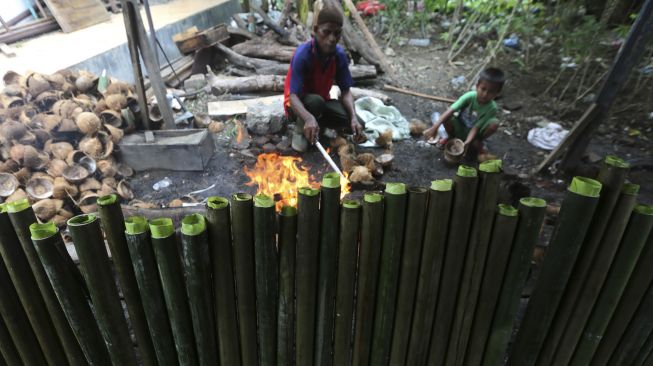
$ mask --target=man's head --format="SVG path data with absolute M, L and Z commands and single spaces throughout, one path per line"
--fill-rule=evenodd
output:
M 476 86 L 477 96 L 477 100 L 482 104 L 488 103 L 496 98 L 502 89 L 505 82 L 505 77 L 504 72 L 497 68 L 487 68 L 481 72 Z
M 319 48 L 320 52 L 327 54 L 335 52 L 337 43 L 339 42 L 342 32 L 343 20 L 343 16 L 339 9 L 331 6 L 324 6 L 317 16 L 316 24 L 313 29 L 316 41 Z

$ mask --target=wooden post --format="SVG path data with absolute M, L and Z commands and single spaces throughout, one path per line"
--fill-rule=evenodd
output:
M 144 80 L 141 67 L 138 50 L 138 36 L 135 30 L 131 13 L 133 9 L 127 7 L 127 0 L 121 0 L 123 18 L 124 20 L 130 54 L 131 61 L 134 75 L 134 79 L 138 101 L 142 126 L 147 129 L 149 129 L 149 122 L 148 111 L 145 93 Z

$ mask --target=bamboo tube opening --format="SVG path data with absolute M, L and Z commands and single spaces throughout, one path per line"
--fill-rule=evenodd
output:
M 228 206 L 229 202 L 226 198 L 217 196 L 212 196 L 207 199 L 207 205 L 209 208 L 216 209 L 220 209 L 224 208 Z
M 196 213 L 187 216 L 182 219 L 182 225 L 181 230 L 182 234 L 191 236 L 198 235 L 205 231 L 206 226 L 205 217 L 198 213 Z
M 110 205 L 117 202 L 118 198 L 119 197 L 115 194 L 111 194 L 97 198 L 97 204 L 101 206 L 105 206 Z
M 364 201 L 369 203 L 373 203 L 382 201 L 383 197 L 380 193 L 376 192 L 369 192 L 364 194 Z
M 125 219 L 125 223 L 126 233 L 130 235 L 136 235 L 144 233 L 148 230 L 148 223 L 146 218 L 141 216 L 132 216 Z
M 525 206 L 530 207 L 546 207 L 546 202 L 544 199 L 533 197 L 527 197 L 520 199 L 520 203 Z
M 357 200 L 345 200 L 343 203 L 343 207 L 349 209 L 356 209 L 360 207 L 361 205 L 359 201 Z
M 636 205 L 633 211 L 640 214 L 649 216 L 653 215 L 653 205 L 643 204 L 640 204 Z
M 406 194 L 406 188 L 405 184 L 401 183 L 388 183 L 386 184 L 385 193 L 396 195 Z
M 153 240 L 154 239 L 161 239 L 166 238 L 170 236 L 174 233 L 174 226 L 171 218 L 158 218 L 150 221 L 149 225 Z
M 416 187 L 409 187 L 408 190 L 409 193 L 419 194 L 422 193 L 427 193 L 428 191 L 428 189 L 424 187 L 418 186 Z
M 339 174 L 334 172 L 329 172 L 331 173 L 327 173 L 323 176 L 322 185 L 323 187 L 330 188 L 336 188 L 340 187 L 340 176 Z
M 602 184 L 596 180 L 590 178 L 577 176 L 573 178 L 568 190 L 573 193 L 588 197 L 599 197 L 602 186 Z
M 67 224 L 70 226 L 81 226 L 89 224 L 95 221 L 98 218 L 93 214 L 84 214 L 73 217 L 69 220 L 68 220 Z
M 319 189 L 314 188 L 310 187 L 302 187 L 298 189 L 298 191 L 299 193 L 307 196 L 315 196 L 319 193 Z
M 252 199 L 252 197 L 250 194 L 244 193 L 237 193 L 233 195 L 233 199 L 237 201 L 247 201 Z
M 274 199 L 271 197 L 266 195 L 260 194 L 259 194 L 254 197 L 254 203 L 255 207 L 267 208 L 271 207 L 275 205 Z
M 475 177 L 477 176 L 477 172 L 475 168 L 468 166 L 464 165 L 460 165 L 457 171 L 457 175 L 461 177 Z
M 295 207 L 291 206 L 283 206 L 280 212 L 280 215 L 285 217 L 297 215 L 297 210 Z
M 479 164 L 479 170 L 488 173 L 498 173 L 502 171 L 502 161 L 497 159 L 492 159 L 494 160 L 488 160 L 483 162 Z
M 632 195 L 637 195 L 639 191 L 640 187 L 638 184 L 628 183 L 624 183 L 624 184 L 621 191 L 623 194 Z
M 58 233 L 58 229 L 53 222 L 49 222 L 45 223 L 34 223 L 29 226 L 30 231 L 32 240 L 41 240 L 49 238 Z
M 605 164 L 620 168 L 629 168 L 630 164 L 624 160 L 616 156 L 612 155 L 607 155 L 605 159 Z
M 453 186 L 453 182 L 452 179 L 442 179 L 438 180 L 435 180 L 431 182 L 431 190 L 444 192 L 447 191 L 451 191 Z
M 22 199 L 10 202 L 9 201 L 6 205 L 7 212 L 12 213 L 17 213 L 23 211 L 28 208 L 30 207 L 29 202 L 27 198 Z
M 514 207 L 510 205 L 506 204 L 499 204 L 498 207 L 498 212 L 500 215 L 514 217 L 518 216 L 518 210 Z

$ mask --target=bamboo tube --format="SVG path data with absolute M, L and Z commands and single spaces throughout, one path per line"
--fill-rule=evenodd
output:
M 53 286 L 54 290 L 69 323 L 89 364 L 96 365 L 111 365 L 110 357 L 100 330 L 94 317 L 93 312 L 76 276 L 66 264 L 62 254 L 57 247 L 64 243 L 55 225 L 51 222 L 44 224 L 34 223 L 30 225 L 31 237 L 35 249 L 43 264 L 44 270 Z
M 295 309 L 295 257 L 297 234 L 297 209 L 291 206 L 284 206 L 279 214 L 280 218 L 279 239 L 279 293 L 278 328 L 277 365 L 293 365 L 294 355 Z
M 401 257 L 401 269 L 399 273 L 399 281 L 392 339 L 390 351 L 390 365 L 405 365 L 411 328 L 411 323 L 415 302 L 422 249 L 427 208 L 428 189 L 423 187 L 408 188 L 408 198 L 405 221 L 406 225 L 403 240 L 403 253 Z
M 454 320 L 448 346 L 446 365 L 452 365 L 462 364 L 465 358 L 474 314 L 476 308 L 490 241 L 493 220 L 498 198 L 499 185 L 502 177 L 501 170 L 502 160 L 489 160 L 479 164 L 479 183 L 477 197 L 477 203 L 475 208 L 472 229 L 469 239 L 468 248 L 463 269 L 461 286 L 458 297 Z
M 254 238 L 256 285 L 258 331 L 260 351 L 260 365 L 276 365 L 277 338 L 278 284 L 278 260 L 276 250 L 276 236 L 275 227 L 276 223 L 275 212 L 275 203 L 271 196 L 257 195 L 254 199 Z
M 384 220 L 383 239 L 381 246 L 381 256 L 380 260 L 377 299 L 375 307 L 374 328 L 370 361 L 371 365 L 387 365 L 389 361 L 397 297 L 405 223 L 407 200 L 406 189 L 404 183 L 387 183 L 385 191 L 385 202 L 386 208 Z
M 177 356 L 175 350 L 175 346 L 165 304 L 162 286 L 159 277 L 150 237 L 149 227 L 146 219 L 139 216 L 132 216 L 125 219 L 125 234 L 136 279 L 142 301 L 149 330 L 159 365 L 177 365 Z
M 618 344 L 610 356 L 609 361 L 595 357 L 600 364 L 606 364 L 612 366 L 633 365 L 638 352 L 645 346 L 647 339 L 653 330 L 653 312 L 650 310 L 653 309 L 653 286 L 649 286 L 649 288 L 641 302 L 636 313 L 632 317 Z
M 213 291 L 216 322 L 216 334 L 218 338 L 220 363 L 224 365 L 241 365 L 241 355 L 238 329 L 234 280 L 229 200 L 222 197 L 209 197 L 207 202 L 206 215 L 212 263 Z
M 518 221 L 518 210 L 509 205 L 500 204 L 497 209 L 493 225 L 485 269 L 481 284 L 478 305 L 475 310 L 469 343 L 466 351 L 467 355 L 464 360 L 466 365 L 475 366 L 481 365 L 483 354 L 490 329 L 493 315 L 497 305 L 502 283 L 509 259 Z
M 19 365 L 23 364 L 20 356 L 16 346 L 15 346 L 8 329 L 6 326 L 4 319 L 0 316 L 0 359 L 6 363 L 4 364 L 15 365 Z
M 298 209 L 297 232 L 296 265 L 296 354 L 295 361 L 297 366 L 307 366 L 313 364 L 314 348 L 316 295 L 318 256 L 319 230 L 320 225 L 319 208 L 319 190 L 308 187 L 303 187 L 298 190 Z
M 581 291 L 587 289 L 588 283 L 596 280 L 592 277 L 588 277 L 591 267 L 595 266 L 596 257 L 605 252 L 600 250 L 601 240 L 611 219 L 620 219 L 612 215 L 615 207 L 628 170 L 629 165 L 621 159 L 613 156 L 607 156 L 597 179 L 603 186 L 596 210 L 572 271 L 571 275 L 555 317 L 538 358 L 538 364 L 545 366 L 553 363 L 558 364 L 556 360 L 564 358 L 562 354 L 558 354 L 558 348 L 572 348 L 571 343 L 575 343 L 577 339 L 570 340 L 568 344 L 562 342 L 563 334 L 579 326 L 578 321 L 591 310 L 586 307 L 579 307 L 579 303 L 587 298 L 580 296 Z M 565 351 L 567 361 L 574 350 Z M 609 248 L 601 248 L 609 251 Z
M 518 210 L 519 216 L 517 227 L 502 283 L 498 300 L 491 323 L 491 327 L 481 365 L 500 365 L 504 363 L 504 354 L 512 333 L 514 320 L 520 303 L 521 293 L 529 272 L 533 250 L 538 240 L 545 214 L 546 206 L 546 201 L 538 198 L 529 197 L 521 199 Z
M 197 213 L 186 216 L 182 221 L 181 237 L 183 265 L 186 293 L 189 300 L 190 313 L 197 347 L 199 365 L 218 365 L 217 343 L 215 331 L 211 285 L 211 263 L 205 217 Z
M 381 253 L 381 243 L 383 239 L 383 226 L 384 208 L 383 195 L 373 192 L 369 192 L 364 195 L 362 211 L 361 238 L 358 270 L 356 311 L 353 354 L 353 365 L 368 366 L 370 357 L 375 307 L 379 265 Z
M 476 169 L 461 165 L 454 179 L 454 199 L 443 267 L 435 320 L 433 326 L 428 363 L 441 365 L 445 363 L 447 344 L 452 326 L 459 286 L 463 269 L 469 234 L 472 223 L 473 211 L 476 199 L 478 181 Z
M 32 242 L 29 229 L 30 225 L 37 222 L 33 209 L 29 205 L 27 199 L 7 203 L 7 211 L 17 237 L 21 245 L 30 267 L 38 289 L 47 309 L 47 314 L 40 314 L 38 321 L 44 321 L 43 325 L 52 323 L 59 339 L 57 342 L 55 335 L 50 333 L 50 328 L 39 328 L 36 332 L 38 337 L 41 331 L 49 333 L 40 343 L 48 363 L 59 365 L 68 363 L 73 365 L 84 364 L 86 360 L 79 343 L 68 322 L 46 273 Z M 73 274 L 81 286 L 82 283 L 79 278 L 79 273 L 75 267 L 69 267 L 73 260 L 68 256 L 62 241 L 55 241 L 56 248 L 62 254 L 61 258 L 71 270 L 75 268 Z M 85 293 L 86 289 L 82 286 L 79 290 Z M 44 319 L 40 316 L 50 317 L 50 319 Z M 44 345 L 43 341 L 52 343 Z
M 557 227 L 547 250 L 547 257 L 543 264 L 536 284 L 532 294 L 509 360 L 508 365 L 532 366 L 536 361 L 561 299 L 582 243 L 585 237 L 598 203 L 602 183 L 588 178 L 574 177 L 566 194 L 561 208 Z
M 333 365 L 351 365 L 352 324 L 354 316 L 354 296 L 359 234 L 361 215 L 361 206 L 359 201 L 347 200 L 343 202 L 340 217 L 340 225 L 337 280 L 335 311 L 334 352 Z
M 649 356 L 653 350 L 653 332 L 651 332 L 648 337 L 645 343 L 637 353 L 636 357 L 632 365 L 637 366 L 641 366 L 645 364 L 646 360 Z
M 163 293 L 177 353 L 179 365 L 194 365 L 198 363 L 189 306 L 185 291 L 182 266 L 176 239 L 174 227 L 171 219 L 167 218 L 150 220 L 151 241 L 156 261 L 159 275 L 163 289 Z
M 97 202 L 98 211 L 101 221 L 101 225 L 111 252 L 112 262 L 117 273 L 121 288 L 127 307 L 128 314 L 136 337 L 138 351 L 144 364 L 148 366 L 156 365 L 156 355 L 150 334 L 148 329 L 147 322 L 133 268 L 125 235 L 124 217 L 116 193 L 99 198 Z
M 559 342 L 559 346 L 555 354 L 554 361 L 566 364 L 570 360 L 587 321 L 591 313 L 592 308 L 599 295 L 620 242 L 629 220 L 632 211 L 635 206 L 639 186 L 632 184 L 625 184 L 611 218 L 610 223 L 605 231 L 584 282 L 573 312 L 567 323 L 566 329 Z
M 332 355 L 333 349 L 334 323 L 334 304 L 336 293 L 336 273 L 339 232 L 340 196 L 340 174 L 331 172 L 324 175 L 322 182 L 320 201 L 321 230 L 320 234 L 318 276 L 315 352 L 315 366 L 331 366 L 333 361 Z
M 599 296 L 595 303 L 588 321 L 574 353 L 572 364 L 577 365 L 586 360 L 595 360 L 600 361 L 608 358 L 611 354 L 633 313 L 623 313 L 615 314 L 615 311 L 636 263 L 641 256 L 642 250 L 653 227 L 653 207 L 648 205 L 637 205 L 633 211 L 627 227 Z M 613 316 L 616 322 L 610 333 L 605 332 L 612 320 Z M 636 304 L 636 299 L 623 299 Z
M 445 179 L 432 181 L 429 194 L 428 207 L 419 275 L 415 305 L 407 356 L 406 365 L 423 365 L 427 362 L 430 337 L 433 324 L 443 263 L 453 197 L 453 183 L 451 179 Z
M 98 325 L 105 340 L 112 363 L 118 365 L 136 365 L 136 361 L 131 340 L 121 304 L 102 235 L 99 222 L 94 214 L 77 215 L 69 220 L 67 224 L 79 257 L 80 266 L 88 287 Z
M 243 365 L 254 365 L 258 363 L 257 345 L 255 276 L 253 224 L 253 200 L 251 195 L 243 193 L 238 193 L 232 196 L 231 212 L 233 236 L 234 259 L 239 323 L 241 347 L 241 356 Z

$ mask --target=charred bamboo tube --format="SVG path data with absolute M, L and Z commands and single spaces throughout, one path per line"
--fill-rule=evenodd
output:
M 614 339 L 603 339 L 604 336 L 610 336 L 605 331 L 611 321 L 629 279 L 653 226 L 653 207 L 646 205 L 637 205 L 633 211 L 631 217 L 600 294 L 593 308 L 589 319 L 585 327 L 572 359 L 572 365 L 579 365 L 582 360 L 604 360 L 611 354 L 618 339 L 617 334 L 621 335 L 630 317 L 622 318 L 623 323 L 618 325 L 611 330 L 615 335 Z
M 254 365 L 258 363 L 257 345 L 255 276 L 253 224 L 253 200 L 251 195 L 243 193 L 236 193 L 232 199 L 231 212 L 232 222 L 234 257 L 238 311 L 241 347 L 241 356 L 243 365 Z
M 334 328 L 334 304 L 336 293 L 336 273 L 339 232 L 340 196 L 341 191 L 339 174 L 331 172 L 324 175 L 322 182 L 320 210 L 321 221 L 320 226 L 321 230 L 320 237 L 318 274 L 315 352 L 315 366 L 332 366 L 332 360 Z
M 526 312 L 509 359 L 508 366 L 527 366 L 534 365 L 551 325 L 582 243 L 585 238 L 599 200 L 601 186 L 600 182 L 588 178 L 574 177 L 563 201 L 558 220 L 558 225 L 549 245 L 547 253 L 547 258 L 544 262 L 537 282 L 530 298 Z
M 454 199 L 443 267 L 435 320 L 432 332 L 428 364 L 444 365 L 446 356 L 447 346 L 453 320 L 460 281 L 464 263 L 470 229 L 472 223 L 473 211 L 476 199 L 478 180 L 476 169 L 465 166 L 460 166 L 454 180 Z
M 19 365 L 23 364 L 17 348 L 13 341 L 8 329 L 6 326 L 4 319 L 0 316 L 0 359 L 9 365 Z
M 335 312 L 334 351 L 334 365 L 351 365 L 352 324 L 354 316 L 354 297 L 359 234 L 361 215 L 361 206 L 358 201 L 348 200 L 343 202 L 340 217 L 340 224 L 337 281 Z
M 136 279 L 142 301 L 149 330 L 159 365 L 177 365 L 177 355 L 175 351 L 175 346 L 165 304 L 162 286 L 159 277 L 150 237 L 149 227 L 146 219 L 139 216 L 132 216 L 125 219 L 125 234 Z
M 319 205 L 319 190 L 308 187 L 303 187 L 298 190 L 297 246 L 296 251 L 296 310 L 297 314 L 296 323 L 296 354 L 295 361 L 297 366 L 307 366 L 313 364 L 314 348 L 316 295 L 318 256 L 319 230 L 320 226 Z
M 591 267 L 595 266 L 596 257 L 604 253 L 599 250 L 601 241 L 610 220 L 619 218 L 612 215 L 618 200 L 629 166 L 623 160 L 613 156 L 607 156 L 597 179 L 602 185 L 601 196 L 586 237 L 577 258 L 560 304 L 538 359 L 540 365 L 559 364 L 557 359 L 565 359 L 567 363 L 573 352 L 571 344 L 576 342 L 577 338 L 566 344 L 562 342 L 563 334 L 578 327 L 578 323 L 585 313 L 589 313 L 590 309 L 586 306 L 578 307 L 586 298 L 579 295 L 587 287 L 589 282 L 595 281 L 593 277 L 588 277 Z M 558 348 L 566 348 L 565 355 L 558 354 Z M 601 249 L 609 251 L 610 247 Z M 616 244 L 611 246 L 616 248 Z
M 101 225 L 111 252 L 112 260 L 120 282 L 120 286 L 126 302 L 128 314 L 135 334 L 139 352 L 145 366 L 156 365 L 156 355 L 148 327 L 147 322 L 133 268 L 125 235 L 124 217 L 116 194 L 100 197 L 97 201 L 98 212 L 101 219 Z
M 48 362 L 56 365 L 69 363 L 75 365 L 86 363 L 85 356 L 68 322 L 46 273 L 32 242 L 29 226 L 37 221 L 34 211 L 29 205 L 27 199 L 7 203 L 7 209 L 9 216 L 30 268 L 47 310 L 47 314 L 41 314 L 51 319 L 38 319 L 46 324 L 53 324 L 59 341 L 55 339 L 53 334 L 49 335 L 44 341 L 51 342 L 46 347 L 40 339 L 41 346 Z M 65 247 L 62 241 L 55 241 L 56 248 L 62 254 L 61 258 L 70 269 L 74 268 L 76 272 L 72 272 L 81 285 L 80 276 L 75 266 L 70 268 L 71 258 L 65 256 Z M 44 327 L 36 331 L 38 337 L 41 330 L 50 333 L 50 329 Z M 81 293 L 86 293 L 86 289 L 80 286 Z
M 43 266 L 65 313 L 67 320 L 76 336 L 89 364 L 96 365 L 111 365 L 110 357 L 104 340 L 95 319 L 87 298 L 75 274 L 66 263 L 61 252 L 57 247 L 64 243 L 55 225 L 51 222 L 44 224 L 34 223 L 30 225 L 31 237 L 33 244 Z
M 377 299 L 375 307 L 374 330 L 372 338 L 371 365 L 387 365 L 389 361 L 395 313 L 399 279 L 399 272 L 401 264 L 401 256 L 404 234 L 407 200 L 406 189 L 404 183 L 387 183 L 385 191 L 385 200 L 386 210 L 384 220 L 383 239 L 381 249 Z
M 495 215 L 487 256 L 487 261 L 480 289 L 479 302 L 475 310 L 469 343 L 466 351 L 465 364 L 472 366 L 481 365 L 483 354 L 490 329 L 494 312 L 497 304 L 501 288 L 518 222 L 518 210 L 509 205 L 500 204 Z
M 79 258 L 81 269 L 89 289 L 98 325 L 105 340 L 112 363 L 122 365 L 137 365 L 127 324 L 118 294 L 99 223 L 96 216 L 92 214 L 86 214 L 71 218 L 67 223 Z
M 176 239 L 174 227 L 171 219 L 167 218 L 150 220 L 151 240 L 160 279 L 162 284 L 164 297 L 170 323 L 180 365 L 194 365 L 198 363 L 189 306 L 185 291 L 182 266 Z
M 260 365 L 275 365 L 277 360 L 277 340 L 278 282 L 278 261 L 276 249 L 276 236 L 275 227 L 276 223 L 275 212 L 275 203 L 271 196 L 257 195 L 254 199 L 254 237 L 256 284 L 258 332 L 260 349 Z
M 236 296 L 234 284 L 234 279 L 229 201 L 222 197 L 210 197 L 207 202 L 206 215 L 212 263 L 213 291 L 216 322 L 216 330 L 219 348 L 220 365 L 241 365 L 241 358 L 236 306 Z
M 295 307 L 295 256 L 297 236 L 297 209 L 291 206 L 284 206 L 280 212 L 279 245 L 279 295 L 278 328 L 277 364 L 281 366 L 288 365 L 292 365 L 294 357 Z
M 381 245 L 383 238 L 383 225 L 384 209 L 383 194 L 369 192 L 364 195 L 362 212 L 360 258 L 358 268 L 357 295 L 353 355 L 353 365 L 367 366 L 369 363 L 371 350 L 374 315 L 374 308 L 376 297 L 381 250 Z
M 411 327 L 411 323 L 415 302 L 424 234 L 428 195 L 428 189 L 423 187 L 408 188 L 408 198 L 405 221 L 406 225 L 403 240 L 403 254 L 401 258 L 401 269 L 399 273 L 399 283 L 395 316 L 390 354 L 390 365 L 405 365 Z
M 592 307 L 600 293 L 611 264 L 629 220 L 632 211 L 635 206 L 639 186 L 632 184 L 625 184 L 619 199 L 610 219 L 610 223 L 604 233 L 595 256 L 592 260 L 592 264 L 583 283 L 583 287 L 576 302 L 572 316 L 569 318 L 554 358 L 554 362 L 568 363 L 572 356 L 576 345 L 582 333 L 584 327 L 591 313 Z
M 197 213 L 185 217 L 182 221 L 181 236 L 183 265 L 186 293 L 189 300 L 190 313 L 196 342 L 199 365 L 218 365 L 217 343 L 215 335 L 215 330 L 211 288 L 211 263 L 205 217 Z
M 649 356 L 653 350 L 653 332 L 651 332 L 648 337 L 641 349 L 637 351 L 637 354 L 634 361 L 632 365 L 639 366 L 644 365 L 646 360 Z
M 437 302 L 442 267 L 443 263 L 453 197 L 453 183 L 451 179 L 433 180 L 430 189 L 428 203 L 428 208 L 417 288 L 415 307 L 411 329 L 406 365 L 425 365 L 428 357 L 429 343 Z
M 538 240 L 545 214 L 546 206 L 546 201 L 538 198 L 528 197 L 520 200 L 518 211 L 519 217 L 513 243 L 509 253 L 509 257 L 506 268 L 494 315 L 491 321 L 491 326 L 484 352 L 482 365 L 501 365 L 504 361 L 503 357 L 512 333 L 513 325 L 520 301 L 522 290 L 529 272 L 533 250 Z

